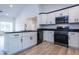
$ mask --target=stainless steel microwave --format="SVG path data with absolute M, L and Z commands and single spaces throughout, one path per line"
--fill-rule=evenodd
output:
M 56 17 L 55 20 L 56 24 L 59 24 L 68 23 L 69 16 L 62 16 L 60 17 Z

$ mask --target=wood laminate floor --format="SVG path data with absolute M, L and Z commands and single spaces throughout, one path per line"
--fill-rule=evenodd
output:
M 43 42 L 43 43 L 38 45 L 34 47 L 24 51 L 20 53 L 17 54 L 19 55 L 79 55 L 79 49 L 68 48 L 58 45 L 54 45 L 53 43 Z

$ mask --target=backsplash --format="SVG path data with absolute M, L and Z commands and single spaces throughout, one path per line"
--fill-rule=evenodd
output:
M 69 29 L 79 29 L 79 24 L 59 24 L 55 25 L 51 25 L 45 26 L 40 26 L 40 28 L 47 28 L 48 30 L 48 28 L 52 29 L 56 29 L 58 25 L 59 26 L 69 26 Z

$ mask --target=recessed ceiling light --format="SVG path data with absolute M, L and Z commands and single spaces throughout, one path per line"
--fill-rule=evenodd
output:
M 9 13 L 5 14 L 8 15 L 8 14 Z
M 8 5 L 12 8 L 14 6 L 12 5 Z

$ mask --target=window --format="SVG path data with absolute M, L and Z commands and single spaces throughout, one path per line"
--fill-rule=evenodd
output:
M 12 22 L 0 22 L 0 31 L 9 32 L 11 32 L 13 30 L 13 26 Z

